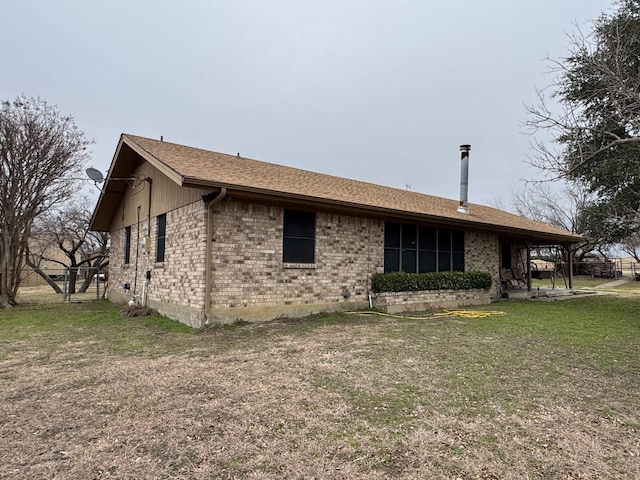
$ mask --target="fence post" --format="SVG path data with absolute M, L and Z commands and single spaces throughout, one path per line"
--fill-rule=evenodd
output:
M 100 298 L 100 292 L 99 294 L 100 288 L 100 272 L 99 268 L 94 268 L 96 269 L 91 272 L 95 271 L 96 285 L 96 300 L 99 300 Z
M 65 302 L 67 301 L 68 293 L 68 272 L 69 274 L 68 268 L 65 268 L 64 272 L 63 291 L 63 297 L 62 301 Z

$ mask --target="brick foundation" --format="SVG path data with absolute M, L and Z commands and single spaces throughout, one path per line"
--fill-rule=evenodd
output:
M 470 290 L 442 290 L 410 292 L 388 292 L 377 295 L 374 302 L 375 307 L 385 312 L 390 313 L 413 312 L 434 309 L 464 307 L 474 305 L 488 304 L 491 302 L 490 291 L 481 289 L 472 289 Z

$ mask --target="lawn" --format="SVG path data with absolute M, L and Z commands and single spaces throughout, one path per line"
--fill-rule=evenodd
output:
M 363 478 L 423 479 L 516 479 L 640 478 L 640 303 L 639 299 L 591 296 L 555 302 L 502 302 L 481 309 L 503 311 L 506 315 L 483 317 L 393 318 L 380 316 L 328 315 L 256 325 L 241 324 L 196 331 L 157 316 L 125 318 L 108 302 L 16 308 L 0 314 L 0 478 L 148 479 L 157 478 L 342 479 Z
M 628 276 L 622 277 L 623 283 L 617 284 L 616 279 L 592 278 L 588 276 L 575 276 L 573 286 L 575 290 L 586 291 L 596 291 L 615 294 L 619 296 L 636 296 L 640 299 L 640 281 L 635 281 Z M 552 285 L 551 280 L 546 279 L 544 280 L 532 280 L 532 289 L 540 288 L 551 289 Z M 563 277 L 557 278 L 555 287 L 561 289 L 566 288 Z

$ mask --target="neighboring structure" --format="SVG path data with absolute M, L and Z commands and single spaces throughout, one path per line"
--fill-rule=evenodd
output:
M 490 271 L 494 280 L 490 296 L 497 297 L 500 291 L 500 268 L 528 267 L 530 249 L 543 244 L 568 246 L 581 238 L 575 234 L 489 207 L 469 204 L 467 213 L 457 211 L 458 201 L 276 165 L 130 135 L 122 135 L 92 219 L 91 230 L 111 232 L 109 299 L 116 301 L 142 301 L 165 315 L 193 326 L 238 319 L 255 320 L 367 306 L 371 275 L 376 272 L 405 271 Z
M 36 234 L 31 237 L 29 241 L 29 250 L 32 255 L 32 260 L 37 264 L 39 269 L 46 273 L 52 280 L 63 278 L 68 259 L 62 250 L 53 242 L 49 236 L 41 234 Z M 38 274 L 35 270 L 24 262 L 21 274 L 21 287 L 30 287 L 47 285 L 47 281 Z

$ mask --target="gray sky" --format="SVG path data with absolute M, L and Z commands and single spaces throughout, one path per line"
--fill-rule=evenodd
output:
M 22 93 L 43 98 L 75 118 L 78 125 L 94 143 L 91 165 L 106 173 L 122 131 L 230 154 L 401 188 L 457 199 L 459 190 L 460 144 L 471 143 L 469 201 L 486 205 L 499 199 L 509 205 L 512 191 L 522 187 L 519 179 L 540 176 L 525 163 L 531 139 L 520 125 L 526 117 L 525 105 L 535 102 L 535 90 L 551 83 L 545 56 L 559 58 L 567 53 L 567 34 L 578 25 L 589 31 L 588 21 L 612 6 L 605 0 L 470 1 L 384 0 L 194 0 L 176 1 L 0 0 L 0 100 L 11 100 Z

